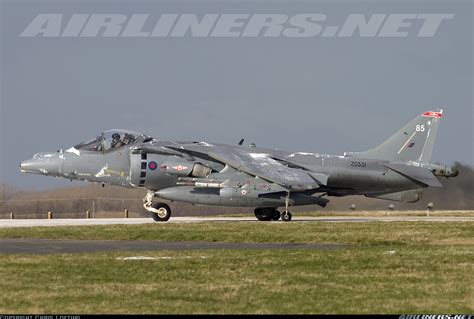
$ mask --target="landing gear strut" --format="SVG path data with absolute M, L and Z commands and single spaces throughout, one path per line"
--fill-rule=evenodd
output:
M 144 202 L 143 207 L 148 211 L 149 211 L 154 221 L 159 222 L 163 222 L 169 220 L 169 219 L 171 215 L 171 210 L 169 206 L 167 204 L 163 203 L 157 203 L 153 204 L 153 200 L 155 196 L 154 192 L 150 190 L 149 190 L 143 201 Z
M 288 191 L 286 196 L 285 199 L 285 210 L 281 215 L 281 219 L 286 222 L 287 222 L 291 221 L 292 217 L 292 214 L 288 211 L 289 201 L 290 192 Z

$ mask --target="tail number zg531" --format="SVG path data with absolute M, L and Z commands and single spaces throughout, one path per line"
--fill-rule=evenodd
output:
M 366 162 L 356 161 L 351 161 L 351 166 L 354 167 L 366 167 Z

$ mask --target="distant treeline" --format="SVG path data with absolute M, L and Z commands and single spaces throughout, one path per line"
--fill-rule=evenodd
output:
M 85 185 L 41 191 L 29 191 L 19 190 L 7 185 L 0 186 L 0 218 L 8 218 L 12 211 L 16 216 L 26 218 L 45 218 L 48 211 L 53 212 L 57 218 L 73 218 L 84 217 L 87 210 L 94 217 L 106 217 L 108 212 L 121 212 L 127 209 L 131 217 L 147 216 L 147 212 L 142 208 L 142 200 L 146 192 L 142 189 L 129 189 L 111 186 L 102 187 L 98 184 L 85 184 Z M 454 210 L 474 210 L 474 171 L 473 167 L 456 162 L 455 166 L 459 169 L 459 175 L 455 178 L 439 178 L 444 188 L 431 188 L 425 189 L 423 199 L 417 203 L 403 203 L 367 198 L 363 196 L 351 196 L 339 198 L 329 196 L 330 203 L 324 210 L 334 211 L 339 210 L 348 210 L 354 203 L 357 210 L 377 210 L 386 209 L 392 202 L 396 209 L 405 210 L 423 210 L 429 202 L 434 203 L 434 208 L 441 210 L 445 209 Z M 207 207 L 197 206 L 175 202 L 170 204 L 174 216 L 199 215 L 207 215 L 252 212 L 252 208 Z M 293 211 L 316 211 L 324 209 L 318 206 L 304 206 L 292 208 Z

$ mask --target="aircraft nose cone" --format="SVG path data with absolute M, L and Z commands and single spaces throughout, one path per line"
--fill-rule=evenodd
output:
M 48 175 L 56 175 L 60 172 L 62 162 L 59 157 L 55 154 L 47 154 L 49 153 L 41 154 L 36 154 L 33 158 L 21 162 L 20 167 L 21 172 L 28 173 Z
M 22 162 L 21 162 L 20 166 L 20 170 L 23 172 L 27 173 L 42 174 L 47 174 L 48 172 L 46 168 L 47 165 L 46 165 L 45 161 L 40 160 L 36 159 L 30 159 Z
M 40 166 L 37 160 L 29 159 L 31 160 L 26 160 L 21 162 L 20 166 L 20 170 L 23 172 L 31 172 L 38 171 L 40 167 Z

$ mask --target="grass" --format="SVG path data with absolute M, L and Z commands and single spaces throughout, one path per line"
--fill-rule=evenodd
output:
M 0 229 L 0 237 L 9 238 L 133 239 L 171 241 L 340 243 L 349 244 L 348 248 L 333 250 L 221 250 L 130 252 L 33 255 L 7 254 L 0 255 L 0 313 L 339 313 L 474 313 L 474 227 L 472 223 L 452 222 L 295 223 L 221 222 L 194 224 L 162 224 Z M 163 258 L 155 260 L 117 260 L 127 256 L 150 256 Z
M 306 222 L 204 222 L 200 223 L 163 223 L 132 225 L 113 225 L 49 227 L 14 228 L 0 228 L 0 238 L 34 238 L 67 239 L 132 240 L 185 241 L 266 243 L 342 243 L 368 245 L 380 245 L 427 244 L 431 245 L 452 243 L 455 239 L 458 243 L 466 243 L 473 244 L 474 230 L 473 224 L 469 222 L 368 222 L 354 223 Z

